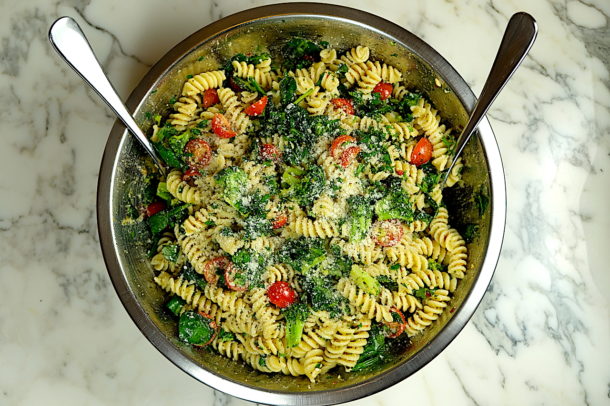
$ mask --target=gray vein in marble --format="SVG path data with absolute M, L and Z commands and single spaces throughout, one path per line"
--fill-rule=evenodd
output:
M 454 375 L 456 379 L 459 383 L 461 387 L 463 392 L 472 403 L 472 404 L 476 406 L 480 406 L 479 402 L 475 399 L 468 389 L 467 386 L 462 379 L 460 373 L 459 373 L 451 362 L 448 362 L 448 364 L 449 368 Z

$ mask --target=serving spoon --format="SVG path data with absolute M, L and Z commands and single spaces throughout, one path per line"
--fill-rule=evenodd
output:
M 442 188 L 467 143 L 474 133 L 480 122 L 500 92 L 520 65 L 532 46 L 536 38 L 538 29 L 535 19 L 530 15 L 524 12 L 518 12 L 511 17 L 508 23 L 495 59 L 480 95 L 466 125 L 457 140 L 454 154 L 452 160 L 443 177 L 441 187 Z
M 76 21 L 69 17 L 61 17 L 52 24 L 49 31 L 49 40 L 58 54 L 65 60 L 67 64 L 81 76 L 84 81 L 92 87 L 100 97 L 126 126 L 153 159 L 163 174 L 167 171 L 165 165 L 156 152 L 150 141 L 138 126 L 104 73 L 87 39 Z M 513 15 L 509 21 L 495 59 L 479 98 L 464 129 L 456 141 L 456 148 L 451 162 L 442 180 L 443 186 L 467 143 L 499 93 L 504 87 L 519 66 L 530 49 L 537 35 L 537 23 L 532 16 L 524 12 L 520 12 Z
M 51 25 L 48 36 L 51 43 L 56 51 L 74 71 L 78 73 L 85 82 L 89 84 L 136 138 L 155 162 L 162 174 L 166 172 L 165 164 L 160 158 L 149 140 L 138 126 L 105 74 L 86 37 L 75 20 L 69 17 L 61 17 Z

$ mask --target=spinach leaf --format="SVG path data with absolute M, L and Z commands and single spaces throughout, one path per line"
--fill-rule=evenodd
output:
M 179 339 L 184 342 L 194 345 L 198 345 L 198 346 L 207 344 L 212 338 L 214 333 L 214 328 L 209 324 L 213 321 L 193 311 L 187 311 L 180 316 L 178 328 L 179 330 Z
M 289 76 L 285 76 L 280 82 L 280 101 L 282 105 L 286 105 L 293 101 L 294 99 L 297 87 L 296 85 L 296 81 L 293 77 Z
M 176 263 L 178 259 L 180 250 L 179 246 L 176 244 L 168 244 L 163 246 L 161 252 L 164 257 L 169 261 L 173 263 Z

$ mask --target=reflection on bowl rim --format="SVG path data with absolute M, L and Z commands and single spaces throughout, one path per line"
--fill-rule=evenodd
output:
M 126 133 L 122 124 L 117 120 L 111 131 L 102 160 L 98 184 L 97 211 L 99 235 L 105 262 L 113 284 L 121 301 L 135 323 L 153 345 L 166 357 L 180 368 L 201 382 L 234 396 L 255 402 L 270 404 L 293 404 L 312 405 L 341 403 L 365 397 L 391 386 L 416 372 L 442 351 L 458 334 L 473 314 L 481 300 L 490 282 L 498 260 L 503 239 L 506 211 L 506 194 L 503 168 L 496 140 L 487 119 L 483 119 L 479 127 L 480 138 L 489 166 L 491 209 L 491 220 L 488 245 L 479 274 L 466 298 L 442 330 L 425 346 L 405 363 L 357 384 L 339 389 L 299 393 L 266 391 L 221 377 L 195 364 L 173 346 L 148 317 L 133 293 L 124 275 L 118 258 L 116 240 L 112 226 L 111 197 L 114 186 L 117 161 Z M 377 16 L 355 9 L 327 4 L 307 3 L 291 3 L 265 6 L 246 10 L 229 16 L 208 25 L 182 41 L 161 58 L 140 82 L 130 96 L 126 104 L 133 111 L 142 108 L 142 103 L 154 88 L 159 79 L 165 75 L 175 63 L 212 37 L 245 23 L 274 16 L 315 17 L 341 20 L 377 32 L 392 39 L 423 59 L 453 90 L 465 108 L 470 112 L 476 99 L 466 83 L 446 60 L 419 38 L 397 25 Z

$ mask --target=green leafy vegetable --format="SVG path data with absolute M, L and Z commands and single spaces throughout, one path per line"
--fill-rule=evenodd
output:
M 347 299 L 341 295 L 334 287 L 335 283 L 332 279 L 315 272 L 308 273 L 303 284 L 304 294 L 310 302 L 311 308 L 315 311 L 328 311 L 332 317 L 337 317 L 347 312 L 348 304 Z
M 479 233 L 479 227 L 477 224 L 469 223 L 467 224 L 466 224 L 462 233 L 463 236 L 466 243 L 472 243 Z
M 159 234 L 167 228 L 174 225 L 175 223 L 180 222 L 186 217 L 187 212 L 188 204 L 184 204 L 175 207 L 163 210 L 159 212 L 148 218 L 148 224 L 153 235 Z
M 182 274 L 183 279 L 188 281 L 194 283 L 197 288 L 203 290 L 207 284 L 207 283 L 203 277 L 195 271 L 191 264 L 187 265 L 189 266 L 184 267 Z
M 479 215 L 482 216 L 485 212 L 489 204 L 489 197 L 485 194 L 483 190 L 480 191 L 474 195 L 474 199 L 478 209 Z
M 239 272 L 234 277 L 234 282 L 239 286 L 247 286 L 250 288 L 263 287 L 262 276 L 266 268 L 267 262 L 267 258 L 262 254 L 252 250 L 241 248 L 230 259 Z
M 178 259 L 180 250 L 179 246 L 176 244 L 167 244 L 162 247 L 161 254 L 169 261 L 173 263 L 176 263 Z
M 214 334 L 214 329 L 211 325 L 211 320 L 193 311 L 188 311 L 183 313 L 180 317 L 178 328 L 179 332 L 179 339 L 184 342 L 194 345 L 203 345 L 209 342 L 212 338 Z
M 223 197 L 226 202 L 234 208 L 239 209 L 239 203 L 247 186 L 248 180 L 247 174 L 241 169 L 234 166 L 225 168 L 217 174 L 215 178 L 217 183 L 223 187 Z
M 326 258 L 326 252 L 322 244 L 322 241 L 318 239 L 300 238 L 286 241 L 285 243 L 278 252 L 276 262 L 282 262 L 287 264 L 300 273 L 305 273 L 319 264 Z
M 287 308 L 283 310 L 283 314 L 286 321 L 286 343 L 287 347 L 292 348 L 296 346 L 300 343 L 302 335 L 304 324 L 309 314 L 309 310 L 306 304 L 302 302 L 298 302 L 293 304 Z
M 422 96 L 417 93 L 407 93 L 401 100 L 391 99 L 390 102 L 393 106 L 393 110 L 400 114 L 401 117 L 406 121 L 410 122 L 413 118 L 411 110 L 411 107 L 417 105 Z
M 409 199 L 408 193 L 401 188 L 397 189 L 394 188 L 383 198 L 375 204 L 375 212 L 377 215 L 379 220 L 398 219 L 410 222 L 414 220 L 413 211 Z
M 291 76 L 285 76 L 280 82 L 280 100 L 281 104 L 285 106 L 293 101 L 295 96 L 296 90 L 297 89 L 296 80 Z
M 174 295 L 166 304 L 167 309 L 169 309 L 175 316 L 179 316 L 181 311 L 183 307 L 186 303 L 183 299 L 176 295 Z
M 293 38 L 283 47 L 283 68 L 290 70 L 305 68 L 309 67 L 318 56 L 322 48 L 317 44 L 309 40 L 301 38 Z
M 432 297 L 434 293 L 437 289 L 431 289 L 423 287 L 415 290 L 413 290 L 412 295 L 422 300 L 428 299 L 428 298 Z
M 357 195 L 349 198 L 347 202 L 349 206 L 349 217 L 345 220 L 349 227 L 349 238 L 351 242 L 360 241 L 367 237 L 372 221 L 372 209 L 367 199 L 362 196 Z
M 169 192 L 167 188 L 166 182 L 159 182 L 157 186 L 156 192 L 156 196 L 157 196 L 167 201 L 171 201 L 172 200 L 172 196 Z
M 386 358 L 390 357 L 390 353 L 383 328 L 376 323 L 371 329 L 369 333 L 369 337 L 363 351 L 356 364 L 352 369 L 352 371 L 368 371 L 383 364 Z
M 324 189 L 325 185 L 325 177 L 324 170 L 318 165 L 312 165 L 306 170 L 294 167 L 290 167 L 286 169 L 282 175 L 282 181 L 289 186 L 281 192 L 286 196 L 288 196 L 297 201 L 300 205 L 308 207 L 317 199 Z
M 236 339 L 234 333 L 221 329 L 219 333 L 218 340 L 222 341 L 220 342 L 224 342 L 235 341 Z
M 398 291 L 398 283 L 392 279 L 388 276 L 384 275 L 381 275 L 376 277 L 376 278 L 380 285 L 392 291 Z
M 365 292 L 374 296 L 379 295 L 381 291 L 381 286 L 379 281 L 367 273 L 364 269 L 357 265 L 353 265 L 350 273 L 350 277 L 354 282 L 357 286 Z

